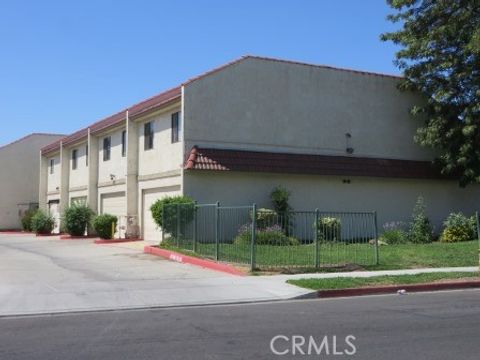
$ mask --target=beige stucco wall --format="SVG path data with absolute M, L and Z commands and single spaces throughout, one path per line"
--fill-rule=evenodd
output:
M 409 109 L 415 99 L 412 94 L 399 92 L 396 87 L 398 79 L 390 77 L 370 75 L 310 66 L 249 58 L 238 63 L 186 85 L 184 91 L 185 144 L 187 152 L 194 145 L 253 150 L 346 155 L 346 133 L 351 133 L 350 146 L 355 149 L 354 156 L 359 156 L 423 160 L 432 158 L 430 152 L 413 143 L 413 135 L 418 124 L 409 116 Z
M 480 208 L 480 186 L 478 185 L 462 189 L 453 181 L 406 180 L 381 178 L 350 178 L 351 184 L 344 184 L 341 177 L 312 176 L 304 175 L 287 175 L 256 173 L 186 171 L 184 175 L 184 193 L 191 196 L 200 203 L 212 203 L 219 201 L 224 205 L 248 205 L 255 202 L 260 207 L 272 207 L 269 196 L 274 187 L 281 185 L 291 191 L 290 203 L 295 210 L 313 210 L 318 207 L 321 211 L 377 211 L 379 228 L 388 221 L 409 221 L 417 196 L 423 196 L 427 207 L 427 213 L 438 231 L 444 218 L 451 212 L 461 211 L 470 216 Z
M 180 174 L 168 173 L 163 176 L 155 179 L 139 181 L 138 184 L 138 210 L 138 222 L 140 229 L 140 234 L 144 233 L 143 232 L 144 216 L 151 216 L 150 210 L 145 208 L 143 203 L 144 199 L 143 193 L 148 190 L 156 190 L 160 191 L 164 189 L 169 189 L 170 192 L 172 188 L 178 187 L 180 189 L 177 194 L 181 194 L 182 180 Z
M 164 112 L 151 117 L 145 118 L 138 122 L 138 132 L 139 136 L 138 151 L 138 176 L 155 174 L 173 170 L 177 170 L 181 168 L 183 159 L 182 146 L 182 141 L 171 144 L 171 115 L 176 112 L 180 112 L 180 104 Z M 154 137 L 154 148 L 149 150 L 144 150 L 144 124 L 150 121 L 153 123 Z
M 122 128 L 98 136 L 98 183 L 108 182 L 111 181 L 110 175 L 113 174 L 116 181 L 125 180 L 127 168 L 126 170 L 127 161 L 126 156 L 122 158 L 122 132 L 126 128 Z M 108 136 L 111 136 L 111 153 L 110 160 L 106 161 L 103 160 L 103 139 Z
M 69 182 L 69 189 L 86 186 L 88 185 L 88 168 L 86 160 L 86 149 L 87 141 L 79 144 L 68 149 L 69 155 L 69 167 L 70 171 Z M 72 151 L 77 148 L 77 168 L 75 169 L 72 168 Z
M 57 135 L 33 134 L 13 143 L 0 147 L 0 184 L 1 188 L 0 203 L 0 229 L 13 228 L 20 228 L 19 208 L 18 204 L 38 203 L 39 195 L 39 189 L 40 159 L 39 154 L 40 148 L 61 137 Z

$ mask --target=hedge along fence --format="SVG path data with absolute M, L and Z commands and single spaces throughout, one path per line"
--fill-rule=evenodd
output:
M 273 210 L 257 209 L 255 204 L 247 206 L 221 206 L 217 204 L 164 204 L 162 223 L 168 225 L 162 233 L 162 241 L 164 245 L 170 245 L 195 252 L 205 257 L 242 264 L 247 264 L 253 269 L 266 269 L 295 267 L 312 268 L 345 266 L 349 264 L 368 265 L 378 264 L 377 218 L 375 212 L 325 212 L 317 210 L 311 211 L 289 211 L 283 214 L 277 214 Z

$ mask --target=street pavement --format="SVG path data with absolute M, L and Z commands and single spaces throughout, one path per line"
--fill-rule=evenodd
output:
M 111 360 L 160 359 L 196 360 L 207 359 L 309 359 L 380 359 L 397 360 L 414 359 L 451 360 L 478 359 L 480 352 L 478 333 L 480 321 L 480 290 L 465 290 L 461 291 L 347 298 L 304 300 L 253 304 L 209 306 L 123 311 L 0 318 L 0 358 L 12 360 L 91 359 Z M 303 337 L 307 343 L 319 345 L 325 341 L 318 356 L 313 346 L 308 356 L 308 345 L 301 345 Z M 273 349 L 284 356 L 275 355 L 269 346 L 274 337 Z M 346 345 L 346 336 L 354 336 L 349 339 L 354 348 Z M 299 347 L 292 349 L 293 335 Z M 334 347 L 336 352 L 344 355 L 334 355 Z M 329 346 L 327 355 L 325 344 Z
M 286 299 L 308 293 L 308 290 L 289 285 L 282 281 L 261 282 L 255 277 L 239 277 L 184 264 L 176 263 L 151 255 L 143 254 L 138 244 L 94 245 L 91 239 L 73 240 L 60 240 L 56 237 L 38 237 L 27 235 L 0 234 L 0 315 L 11 315 L 135 308 L 181 305 L 189 305 L 276 300 Z

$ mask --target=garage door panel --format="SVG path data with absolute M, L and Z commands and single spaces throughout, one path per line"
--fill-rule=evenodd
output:
M 126 213 L 127 213 L 126 206 L 126 199 L 125 192 L 115 192 L 117 193 L 105 194 L 101 194 L 101 205 L 100 209 L 102 214 L 108 214 L 116 216 L 118 217 L 117 228 L 113 238 L 125 238 L 125 227 L 120 225 L 125 221 Z
M 142 224 L 142 231 L 144 240 L 149 242 L 158 244 L 161 240 L 161 229 L 158 228 L 153 219 L 151 213 L 150 208 L 156 201 L 165 197 L 170 196 L 180 195 L 180 186 L 170 186 L 166 187 L 144 190 L 143 193 Z
M 120 193 L 105 194 L 101 195 L 101 214 L 109 214 L 117 216 L 126 216 L 126 201 L 125 192 L 118 192 Z

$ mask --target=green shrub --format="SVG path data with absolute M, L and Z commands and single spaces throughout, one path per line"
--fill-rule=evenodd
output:
M 270 196 L 275 210 L 278 214 L 285 214 L 292 209 L 289 204 L 289 202 L 290 192 L 285 188 L 281 186 L 277 186 L 272 192 Z
M 193 199 L 187 196 L 175 196 L 171 197 L 167 197 L 157 200 L 150 208 L 154 222 L 167 233 L 177 236 L 181 234 L 176 234 L 177 225 L 177 213 L 180 217 L 180 229 L 184 229 L 186 225 L 190 223 L 193 219 L 195 208 Z
M 425 212 L 426 206 L 425 206 L 423 197 L 419 197 L 413 210 L 412 219 L 409 229 L 408 234 L 408 240 L 413 243 L 429 243 L 433 241 L 433 229 L 431 225 L 430 221 Z
M 320 241 L 341 241 L 341 221 L 339 218 L 331 217 L 323 217 L 318 219 L 317 234 L 317 239 Z
M 279 219 L 278 215 L 274 210 L 265 208 L 261 208 L 257 210 L 256 224 L 258 229 L 262 229 L 275 224 L 279 221 Z M 252 219 L 254 215 L 250 214 L 250 218 Z
M 441 235 L 441 241 L 446 242 L 457 242 L 473 240 L 477 237 L 476 220 L 474 216 L 469 218 L 461 213 L 451 213 L 443 223 L 444 229 Z
M 275 225 L 262 229 L 257 229 L 256 236 L 256 245 L 273 245 L 280 246 L 295 245 L 299 245 L 299 240 L 293 237 L 289 237 L 285 235 L 282 229 L 279 225 Z M 252 238 L 251 224 L 244 224 L 239 230 L 238 234 L 234 240 L 234 245 L 250 245 Z
M 290 193 L 287 189 L 281 186 L 277 186 L 271 193 L 270 196 L 275 212 L 280 215 L 281 219 L 280 223 L 285 234 L 288 236 L 293 232 L 292 229 L 293 225 L 291 222 L 292 219 L 290 215 L 292 208 L 289 203 Z
M 385 242 L 388 244 L 404 244 L 408 242 L 408 233 L 405 229 L 405 224 L 401 222 L 390 222 L 383 225 L 383 232 L 380 237 L 380 240 Z
M 65 211 L 63 215 L 63 224 L 65 231 L 69 234 L 73 236 L 84 236 L 85 232 L 89 227 L 91 223 L 92 218 L 94 214 L 92 210 L 86 205 L 82 204 L 73 204 L 72 206 L 68 207 Z
M 116 216 L 108 214 L 103 214 L 95 217 L 93 221 L 93 227 L 100 238 L 105 239 L 112 239 L 114 235 L 115 229 L 112 233 L 112 226 L 117 223 L 118 219 Z
M 31 220 L 37 210 L 29 209 L 24 214 L 21 219 L 22 229 L 25 231 L 30 232 L 32 231 Z
M 50 215 L 41 210 L 37 210 L 33 216 L 32 215 L 31 224 L 31 229 L 37 234 L 50 234 L 54 228 L 55 226 L 55 222 L 54 218 Z

